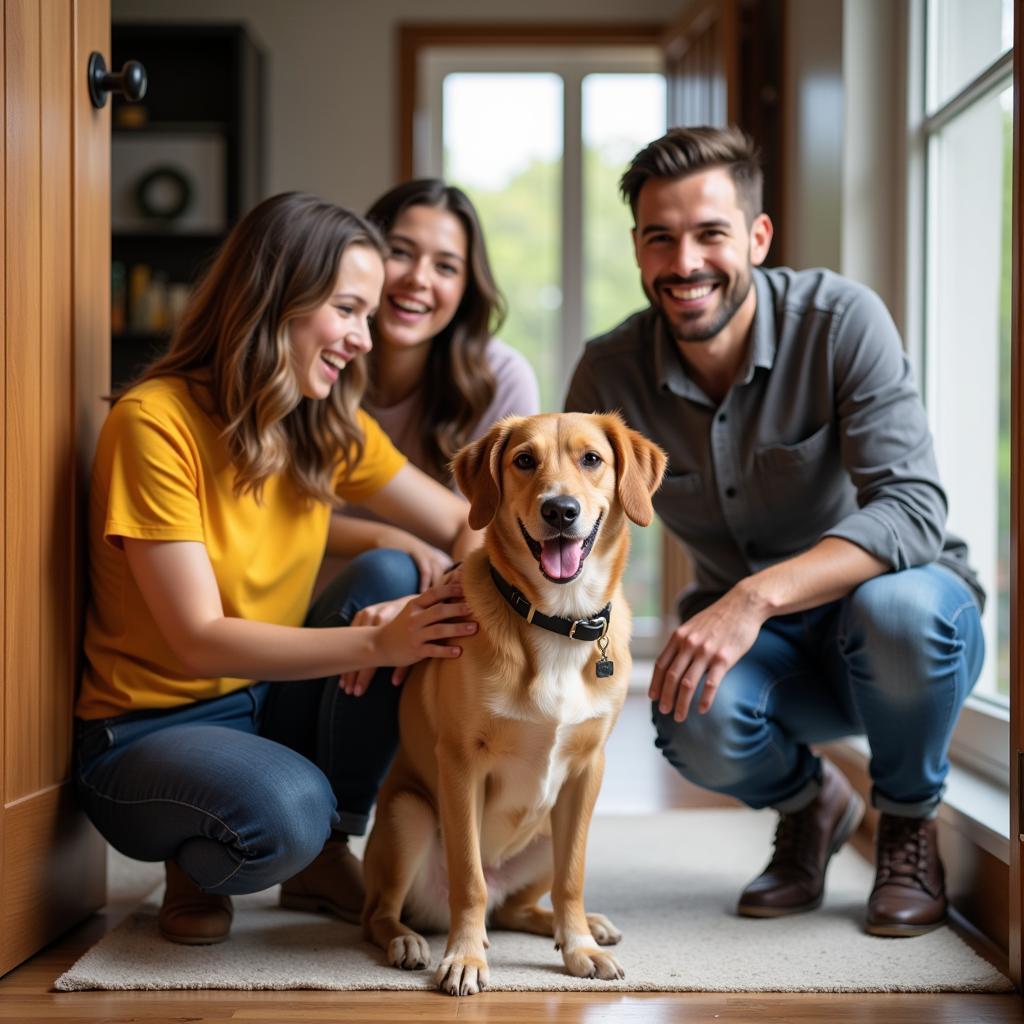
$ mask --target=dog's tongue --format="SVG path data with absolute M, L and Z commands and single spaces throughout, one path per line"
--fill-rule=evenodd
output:
M 558 537 L 543 542 L 540 561 L 543 569 L 547 576 L 553 579 L 569 579 L 576 575 L 580 565 L 583 540 L 579 539 L 573 539 L 562 537 Z

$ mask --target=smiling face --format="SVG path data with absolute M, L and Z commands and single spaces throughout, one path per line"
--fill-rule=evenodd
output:
M 331 294 L 325 302 L 314 310 L 296 318 L 288 325 L 293 364 L 301 392 L 307 399 L 325 399 L 348 363 L 372 347 L 367 319 L 376 311 L 383 282 L 384 272 L 381 259 L 375 250 L 366 245 L 354 244 L 346 248 L 340 260 L 336 282 Z
M 404 210 L 396 219 L 387 236 L 390 252 L 385 262 L 385 280 L 380 310 L 375 322 L 377 336 L 382 345 L 415 346 L 430 342 L 449 325 L 458 309 L 466 289 L 468 268 L 468 241 L 465 229 L 459 218 L 448 210 L 432 206 L 414 205 Z
M 753 314 L 752 267 L 762 263 L 767 254 L 772 233 L 770 220 L 760 213 L 749 226 L 730 173 L 724 168 L 714 168 L 677 179 L 650 178 L 642 187 L 637 201 L 634 243 L 642 284 L 651 304 L 661 311 L 677 342 L 711 341 L 722 333 L 741 309 Z
M 579 577 L 613 503 L 616 489 L 615 457 L 607 437 L 583 417 L 551 417 L 516 430 L 509 438 L 502 461 L 503 486 L 506 496 L 499 514 L 506 519 L 506 534 L 519 536 L 545 579 L 563 585 Z

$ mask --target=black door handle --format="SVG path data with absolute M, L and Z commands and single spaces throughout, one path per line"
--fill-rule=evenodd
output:
M 126 61 L 120 73 L 113 73 L 108 71 L 102 54 L 94 51 L 90 54 L 87 71 L 89 92 L 92 104 L 96 108 L 102 108 L 107 103 L 107 94 L 111 92 L 118 93 L 131 103 L 140 100 L 145 96 L 147 86 L 147 75 L 144 67 L 140 62 L 133 60 Z

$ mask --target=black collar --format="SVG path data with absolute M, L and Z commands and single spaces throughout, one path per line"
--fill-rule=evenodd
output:
M 590 618 L 574 620 L 560 617 L 548 616 L 540 612 L 518 591 L 509 584 L 495 569 L 492 564 L 490 568 L 491 576 L 499 592 L 516 613 L 531 624 L 572 639 L 583 641 L 596 641 L 606 634 L 610 624 L 611 602 Z

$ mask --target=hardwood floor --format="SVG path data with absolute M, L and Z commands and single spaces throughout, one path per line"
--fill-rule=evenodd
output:
M 987 1024 L 1024 1021 L 1024 1003 L 1019 996 L 942 994 L 760 994 L 694 993 L 674 994 L 490 993 L 458 1001 L 433 993 L 381 992 L 339 993 L 315 992 L 106 992 L 58 993 L 51 991 L 52 981 L 131 909 L 135 899 L 129 897 L 76 929 L 0 981 L 0 1022 L 53 1022 L 57 1024 L 135 1022 L 301 1024 L 320 1022 L 487 1022 L 491 1024 L 530 1024 L 543 1021 L 558 1024 L 687 1024 L 691 1022 L 756 1022 L 760 1024 L 798 1024 L 827 1021 L 836 1024 L 904 1024 L 908 1022 Z M 608 767 L 599 805 L 599 813 L 651 812 L 674 807 L 719 805 L 724 801 L 688 785 L 671 770 L 653 748 L 648 703 L 640 693 L 631 695 L 608 748 Z

